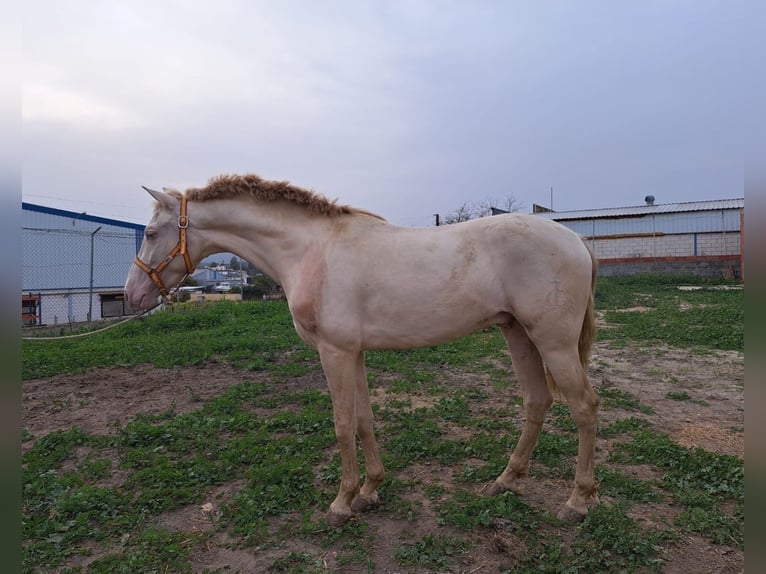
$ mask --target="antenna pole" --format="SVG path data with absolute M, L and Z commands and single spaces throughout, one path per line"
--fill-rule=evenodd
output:
M 553 210 L 553 186 L 551 186 L 550 191 L 550 208 L 552 212 Z

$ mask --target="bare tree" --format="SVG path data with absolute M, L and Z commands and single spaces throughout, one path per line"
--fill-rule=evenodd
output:
M 525 206 L 524 206 L 523 202 L 513 195 L 511 194 L 498 201 L 493 198 L 486 200 L 481 203 L 485 212 L 483 215 L 491 214 L 493 208 L 512 213 L 519 212 L 523 210 Z
M 466 202 L 453 211 L 448 213 L 442 219 L 442 224 L 446 225 L 470 220 L 481 216 L 478 212 L 478 205 L 468 202 Z
M 491 215 L 494 208 L 509 212 L 518 212 L 522 210 L 524 206 L 522 202 L 512 194 L 499 201 L 493 198 L 487 199 L 480 202 L 466 202 L 456 209 L 448 213 L 441 219 L 442 223 L 446 225 L 470 220 Z

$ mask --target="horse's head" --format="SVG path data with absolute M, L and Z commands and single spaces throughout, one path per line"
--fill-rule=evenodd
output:
M 125 286 L 125 296 L 133 309 L 147 309 L 156 305 L 159 296 L 165 296 L 193 271 L 194 266 L 188 251 L 186 234 L 188 223 L 186 212 L 186 199 L 179 196 L 145 188 L 157 201 L 153 217 L 146 227 L 143 241 L 139 252 L 128 274 Z

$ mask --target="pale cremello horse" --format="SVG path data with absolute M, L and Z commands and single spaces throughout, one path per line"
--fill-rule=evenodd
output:
M 328 523 L 340 526 L 355 513 L 375 507 L 384 472 L 374 434 L 364 357 L 365 350 L 413 348 L 444 343 L 496 324 L 505 336 L 523 397 L 526 418 L 523 431 L 505 469 L 487 490 L 490 496 L 518 488 L 519 479 L 527 475 L 530 457 L 556 389 L 563 395 L 577 426 L 579 443 L 574 488 L 558 517 L 572 522 L 583 518 L 597 498 L 594 476 L 594 445 L 599 401 L 584 372 L 595 333 L 593 310 L 596 264 L 590 250 L 578 235 L 558 223 L 533 215 L 507 214 L 442 227 L 412 228 L 398 227 L 367 211 L 337 204 L 322 196 L 283 182 L 266 181 L 254 175 L 214 177 L 205 188 L 159 192 L 146 189 L 158 201 L 136 261 L 127 278 L 124 292 L 134 310 L 153 307 L 170 286 L 177 286 L 201 259 L 217 252 L 231 252 L 254 264 L 282 285 L 298 336 L 318 351 L 332 400 L 335 431 L 341 454 L 342 474 L 339 492 L 329 508 Z M 367 474 L 361 488 L 356 452 L 357 435 L 363 451 Z

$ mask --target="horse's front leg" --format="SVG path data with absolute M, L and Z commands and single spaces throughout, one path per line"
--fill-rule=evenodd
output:
M 363 449 L 365 462 L 365 480 L 358 495 L 352 502 L 352 510 L 356 512 L 362 512 L 377 506 L 379 501 L 377 488 L 384 479 L 384 468 L 380 456 L 373 429 L 373 414 L 369 398 L 368 386 L 363 351 L 357 356 L 357 374 L 356 378 L 357 392 L 357 432 Z
M 339 526 L 345 523 L 353 514 L 351 503 L 359 491 L 359 472 L 356 453 L 355 438 L 357 423 L 357 357 L 359 353 L 344 351 L 334 348 L 320 347 L 319 351 L 321 363 L 328 382 L 333 408 L 333 414 L 336 437 L 340 449 L 342 468 L 342 473 L 339 491 L 328 512 L 327 521 L 332 526 Z

